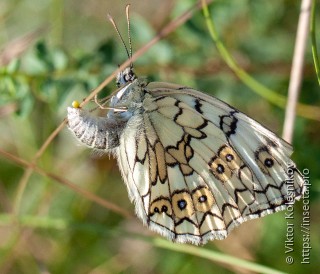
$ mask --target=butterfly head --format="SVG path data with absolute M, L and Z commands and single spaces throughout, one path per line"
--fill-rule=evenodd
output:
M 122 71 L 121 71 L 117 74 L 116 81 L 117 86 L 120 87 L 125 86 L 127 84 L 132 82 L 137 78 L 134 72 L 133 71 L 133 67 L 131 64 L 131 66 L 126 68 Z

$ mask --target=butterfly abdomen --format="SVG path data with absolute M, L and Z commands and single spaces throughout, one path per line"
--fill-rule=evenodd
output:
M 79 141 L 88 146 L 95 149 L 104 150 L 108 151 L 118 146 L 119 146 L 119 132 L 121 132 L 125 124 L 115 120 L 115 119 L 108 117 L 96 117 L 81 108 L 74 108 L 68 107 L 68 127 L 73 133 Z

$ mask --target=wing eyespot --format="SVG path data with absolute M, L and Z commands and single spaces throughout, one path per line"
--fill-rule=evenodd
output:
M 210 210 L 215 203 L 215 201 L 211 192 L 208 188 L 203 186 L 194 190 L 192 195 L 194 206 L 196 210 L 204 213 L 210 211 Z
M 209 164 L 209 169 L 212 174 L 218 179 L 223 182 L 225 182 L 230 179 L 232 175 L 232 171 L 231 170 L 225 162 L 220 158 L 216 156 L 210 160 Z
M 172 203 L 173 211 L 176 217 L 182 219 L 182 218 L 191 217 L 194 213 L 194 209 L 191 196 L 187 191 L 180 191 L 182 192 L 177 192 L 172 195 Z
M 255 153 L 255 158 L 258 165 L 261 171 L 266 174 L 269 174 L 269 170 L 273 168 L 275 164 L 275 160 L 273 156 L 267 146 L 262 146 L 264 147 L 260 147 Z

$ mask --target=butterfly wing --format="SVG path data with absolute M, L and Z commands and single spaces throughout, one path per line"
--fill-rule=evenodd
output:
M 119 164 L 131 198 L 135 203 L 137 215 L 152 229 L 174 241 L 201 244 L 213 239 L 223 239 L 236 226 L 247 220 L 260 217 L 286 208 L 286 203 L 299 199 L 303 192 L 303 179 L 290 158 L 292 151 L 291 146 L 255 121 L 223 102 L 193 89 L 166 83 L 151 83 L 146 87 L 147 91 L 143 104 L 144 112 L 136 115 L 129 122 L 120 139 L 120 145 L 117 153 Z

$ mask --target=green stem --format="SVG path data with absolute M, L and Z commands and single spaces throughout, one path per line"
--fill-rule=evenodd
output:
M 156 238 L 152 241 L 155 246 L 166 249 L 184 253 L 194 255 L 198 257 L 204 258 L 212 261 L 224 264 L 231 265 L 237 268 L 241 267 L 241 268 L 258 273 L 275 274 L 283 274 L 284 272 L 274 269 L 252 262 L 241 259 L 228 255 L 224 254 L 211 250 L 201 247 L 194 246 L 182 244 L 174 244 L 168 241 L 158 238 Z
M 314 63 L 316 73 L 319 85 L 320 85 L 320 67 L 318 54 L 317 50 L 316 31 L 315 16 L 316 4 L 316 0 L 314 0 L 312 1 L 311 20 L 310 29 L 312 45 L 312 52 Z

